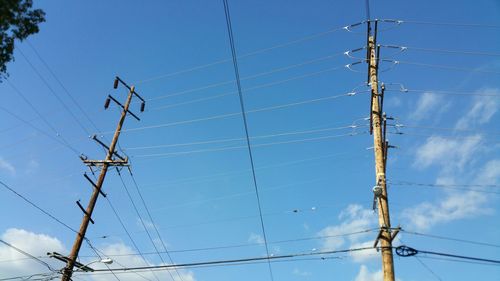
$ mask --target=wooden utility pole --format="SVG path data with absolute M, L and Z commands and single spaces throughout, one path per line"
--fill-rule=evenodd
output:
M 378 76 L 378 52 L 375 40 L 375 35 L 368 35 L 368 48 L 369 80 L 371 88 L 371 126 L 374 142 L 375 165 L 376 179 L 376 184 L 373 190 L 375 195 L 374 200 L 377 201 L 380 231 L 374 246 L 376 246 L 380 239 L 382 259 L 382 265 L 384 281 L 395 281 L 392 247 L 392 241 L 397 232 L 391 234 L 391 229 L 388 200 L 386 184 L 386 156 L 388 144 L 384 138 L 382 126 L 382 122 L 385 122 L 382 110 L 382 94 L 379 93 Z
M 121 105 L 118 101 L 111 96 L 108 96 L 105 105 L 106 109 L 109 105 L 111 99 L 123 108 L 122 113 L 112 139 L 111 143 L 109 147 L 104 144 L 95 137 L 94 138 L 96 141 L 108 149 L 105 160 L 88 160 L 84 157 L 82 157 L 83 162 L 90 167 L 99 167 L 101 168 L 99 176 L 96 183 L 92 182 L 89 177 L 84 176 L 90 181 L 94 188 L 89 202 L 87 207 L 84 211 L 79 202 L 76 203 L 81 207 L 84 214 L 80 228 L 72 248 L 70 255 L 64 259 L 67 263 L 62 273 L 61 281 L 70 281 L 76 262 L 82 243 L 85 237 L 89 222 L 93 222 L 91 217 L 98 198 L 99 194 L 105 195 L 101 190 L 107 171 L 110 166 L 124 166 L 128 165 L 128 159 L 120 156 L 115 150 L 127 113 L 139 120 L 140 119 L 128 110 L 133 96 L 136 96 L 142 100 L 141 111 L 144 111 L 144 100 L 135 91 L 134 86 L 130 87 L 117 76 L 114 83 L 114 88 L 117 88 L 119 82 L 129 89 L 128 95 L 125 104 Z M 116 156 L 120 160 L 115 160 L 114 156 Z

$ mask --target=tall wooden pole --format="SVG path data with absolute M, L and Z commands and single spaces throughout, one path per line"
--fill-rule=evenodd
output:
M 69 281 L 71 278 L 75 264 L 77 258 L 88 227 L 91 216 L 95 206 L 104 181 L 108 168 L 113 161 L 112 157 L 115 152 L 115 148 L 125 119 L 134 93 L 134 87 L 132 86 L 129 91 L 127 99 L 125 104 L 119 121 L 105 159 L 102 163 L 102 168 L 91 197 L 83 217 L 82 222 L 74 243 L 65 268 L 63 270 L 61 281 Z
M 392 247 L 392 239 L 390 219 L 386 184 L 385 165 L 384 156 L 386 152 L 384 148 L 386 144 L 383 139 L 382 126 L 382 117 L 381 106 L 379 97 L 378 82 L 378 61 L 374 36 L 369 36 L 368 41 L 369 63 L 369 73 L 372 96 L 371 116 L 373 132 L 375 161 L 376 185 L 382 191 L 376 198 L 378 207 L 379 225 L 381 230 L 378 239 L 380 240 L 382 259 L 382 265 L 384 281 L 395 281 Z

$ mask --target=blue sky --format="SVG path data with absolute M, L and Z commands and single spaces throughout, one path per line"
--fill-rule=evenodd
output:
M 104 153 L 87 135 L 95 132 L 109 141 L 119 116 L 118 108 L 102 109 L 108 93 L 123 101 L 127 92 L 111 89 L 115 74 L 136 87 L 147 103 L 140 122 L 128 117 L 119 144 L 130 158 L 134 175 L 162 238 L 176 263 L 261 256 L 265 254 L 258 210 L 234 78 L 222 1 L 153 1 L 146 3 L 123 1 L 36 2 L 48 15 L 39 33 L 16 45 L 15 60 L 7 66 L 11 77 L 0 85 L 2 96 L 0 132 L 0 180 L 76 229 L 83 216 L 74 201 L 87 204 L 91 188 L 82 175 L 86 170 L 75 152 L 59 143 L 66 140 L 71 147 L 93 159 L 103 159 Z M 366 86 L 366 65 L 355 65 L 350 72 L 344 65 L 358 61 L 342 54 L 365 45 L 365 26 L 346 31 L 342 27 L 365 20 L 365 1 L 229 1 L 244 96 L 269 249 L 273 255 L 292 253 L 353 248 L 372 244 L 377 232 L 318 239 L 377 227 L 377 218 L 372 209 L 374 177 L 372 141 L 366 127 L 370 104 Z M 371 17 L 403 20 L 403 24 L 381 24 L 378 43 L 409 47 L 403 51 L 383 47 L 381 57 L 401 63 L 382 62 L 380 80 L 388 85 L 384 109 L 401 128 L 390 127 L 389 141 L 398 148 L 391 150 L 387 162 L 392 226 L 401 225 L 406 231 L 398 236 L 404 243 L 418 249 L 498 259 L 498 248 L 415 235 L 411 231 L 500 245 L 499 201 L 500 169 L 499 123 L 500 95 L 500 4 L 496 1 L 371 1 Z M 0 238 L 38 257 L 49 251 L 68 253 L 75 235 L 8 191 L 1 189 Z M 381 280 L 379 254 L 370 251 L 359 254 L 341 254 L 332 259 L 272 263 L 275 280 L 374 280 Z M 106 201 L 100 197 L 87 236 L 94 245 L 116 261 L 127 266 L 162 264 L 158 255 L 114 256 L 138 253 Z M 483 280 L 499 280 L 500 270 L 497 266 L 436 260 L 422 254 L 421 259 L 394 257 L 398 280 L 470 280 L 480 272 Z M 103 188 L 141 252 L 150 253 L 155 250 L 115 170 L 109 172 Z M 192 268 L 173 273 L 176 281 L 270 280 L 266 263 L 237 266 Z M 0 245 L 0 278 L 46 272 L 46 268 Z M 162 249 L 127 170 L 122 171 L 123 179 L 158 248 Z M 81 253 L 84 264 L 96 260 L 94 252 L 85 243 Z M 247 244 L 247 246 L 203 251 L 174 252 L 179 250 Z M 115 280 L 110 275 L 76 275 L 81 280 Z M 424 22 L 489 24 L 498 27 L 423 24 Z M 41 119 L 12 86 L 23 94 L 45 119 Z M 142 277 L 130 273 L 118 275 L 121 280 L 135 280 Z M 139 103 L 132 104 L 133 111 L 139 114 Z M 473 53 L 436 52 L 435 49 Z M 166 272 L 156 273 L 161 278 L 170 278 Z M 64 266 L 56 261 L 48 261 L 55 267 Z M 290 242 L 302 238 L 318 238 Z

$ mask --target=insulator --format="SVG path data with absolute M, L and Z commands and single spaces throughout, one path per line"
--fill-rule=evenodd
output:
M 115 88 L 113 89 L 117 89 L 119 80 L 117 79 L 119 78 L 115 78 L 113 87 Z
M 145 108 L 145 102 L 142 102 L 141 104 L 140 111 L 143 112 L 144 112 Z
M 106 110 L 109 106 L 110 102 L 110 98 L 108 97 L 105 102 L 104 107 Z

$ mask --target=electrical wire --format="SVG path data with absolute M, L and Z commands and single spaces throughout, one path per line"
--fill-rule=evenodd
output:
M 326 31 L 310 35 L 303 37 L 290 41 L 283 43 L 278 44 L 273 46 L 260 49 L 238 56 L 238 59 L 240 59 L 264 53 L 273 50 L 285 47 L 314 39 L 333 33 L 337 31 L 345 30 L 345 27 L 336 27 L 338 28 L 333 28 Z M 141 80 L 134 83 L 137 85 L 149 82 L 190 72 L 221 64 L 231 62 L 232 58 L 225 59 L 216 61 L 209 63 L 196 66 L 182 70 L 177 71 L 153 77 Z
M 100 250 L 92 245 L 89 240 L 86 240 L 88 244 L 99 257 L 100 258 L 102 259 L 101 256 L 102 255 L 109 257 L 111 255 L 107 255 L 105 254 Z M 151 281 L 150 279 L 141 274 L 136 272 L 135 274 L 145 280 Z M 112 262 L 122 267 L 123 268 L 127 267 L 115 260 Z M 112 274 L 116 277 L 115 278 L 119 280 L 119 278 L 114 273 Z M 106 264 L 105 264 L 108 269 L 110 269 L 110 267 Z M 153 271 L 150 272 L 154 273 Z
M 160 234 L 157 226 L 156 225 L 142 194 L 135 178 L 131 170 L 132 169 L 129 169 L 129 173 L 132 180 L 134 184 L 136 190 L 139 195 L 139 196 L 153 227 L 160 241 L 164 251 L 172 264 L 174 263 L 170 253 L 167 249 L 166 245 Z M 181 275 L 178 270 L 175 267 L 174 270 L 178 276 L 181 281 L 183 281 L 183 279 Z
M 401 186 L 414 187 L 431 188 L 431 189 L 435 187 L 439 188 L 456 190 L 471 191 L 481 193 L 496 194 L 500 195 L 500 191 L 493 191 L 481 189 L 478 189 L 466 188 L 468 186 L 475 187 L 486 187 L 489 185 L 452 185 L 440 184 L 418 183 L 399 181 L 394 182 L 392 181 L 387 182 L 393 186 Z M 500 187 L 498 185 L 494 187 Z M 462 186 L 466 186 L 466 187 L 460 187 Z
M 5 108 L 0 106 L 0 110 L 4 111 L 16 119 L 20 121 L 39 132 L 58 143 L 72 151 L 75 154 L 79 156 L 80 155 L 77 149 L 76 149 L 65 140 L 62 138 L 60 134 L 56 133 L 57 136 L 61 137 L 61 139 L 59 139 L 54 136 L 35 126 L 28 121 L 25 120 L 9 110 Z M 16 144 L 19 143 L 18 141 Z
M 42 81 L 44 85 L 48 88 L 51 93 L 66 110 L 71 116 L 81 129 L 89 136 L 91 135 L 90 133 L 81 122 L 69 108 L 65 102 L 59 96 L 50 85 L 48 82 L 34 66 L 24 53 L 23 53 L 21 49 L 18 49 L 18 51 L 27 62 L 32 69 Z
M 249 157 L 252 173 L 252 175 L 257 202 L 260 219 L 260 223 L 267 256 L 270 254 L 267 242 L 267 238 L 265 226 L 263 217 L 262 212 L 262 208 L 259 193 L 258 185 L 256 176 L 255 169 L 254 161 L 250 141 L 249 132 L 244 103 L 237 58 L 235 45 L 232 28 L 229 5 L 227 0 L 223 0 L 226 21 L 226 25 L 228 33 L 235 75 L 242 116 L 248 150 Z M 274 281 L 273 270 L 270 262 L 268 259 L 268 268 L 271 281 Z
M 36 49 L 31 43 L 30 40 L 26 39 L 26 41 L 28 45 L 49 72 L 66 94 L 72 101 L 75 106 L 76 106 L 97 132 L 100 132 L 100 130 L 87 113 L 77 101 L 65 86 L 45 60 L 44 60 L 40 54 Z
M 399 256 L 405 257 L 414 256 L 418 254 L 424 254 L 442 256 L 446 257 L 466 260 L 483 262 L 500 265 L 500 260 L 487 259 L 483 258 L 467 256 L 452 254 L 440 252 L 431 251 L 423 250 L 419 250 L 403 245 L 402 245 L 395 248 L 396 250 L 396 254 Z
M 130 132 L 150 129 L 154 129 L 187 124 L 205 121 L 221 119 L 243 115 L 241 112 L 236 112 L 234 113 L 230 113 L 199 118 L 187 120 L 173 122 L 133 128 L 120 130 L 122 133 L 126 132 Z M 356 92 L 349 93 L 343 94 L 320 98 L 313 99 L 290 103 L 282 104 L 250 110 L 246 111 L 246 113 L 253 113 L 267 111 L 271 111 L 279 109 L 312 103 L 322 101 L 336 99 L 341 97 L 345 97 L 354 96 Z M 102 134 L 111 134 L 115 131 L 108 131 L 106 132 L 102 132 Z M 361 92 L 366 92 L 365 90 Z
M 277 244 L 290 243 L 302 241 L 318 240 L 334 238 L 343 237 L 347 237 L 356 235 L 360 235 L 377 231 L 379 231 L 379 228 L 375 228 L 371 229 L 367 229 L 345 233 L 341 233 L 333 235 L 323 235 L 311 237 L 305 237 L 292 239 L 271 241 L 267 243 L 271 244 Z M 171 250 L 168 252 L 175 253 L 194 252 L 227 249 L 247 247 L 256 246 L 261 246 L 265 243 L 261 242 L 256 242 L 254 243 L 246 243 L 229 245 L 194 248 Z M 116 254 L 114 255 L 107 255 L 110 257 L 120 257 L 135 256 L 139 254 Z M 156 255 L 156 252 L 145 252 L 144 255 Z
M 65 227 L 73 232 L 78 234 L 78 232 L 67 224 L 63 222 L 51 214 L 47 211 L 40 207 L 36 204 L 24 196 L 19 193 L 9 186 L 2 181 L 0 181 L 0 185 L 1 185 L 14 194 L 22 199 L 26 202 L 40 211 L 44 214 L 51 218 L 53 220 Z
M 0 238 L 0 242 L 5 245 L 11 248 L 25 256 L 26 256 L 29 258 L 34 260 L 48 268 L 50 271 L 54 272 L 58 271 L 53 268 L 46 262 L 30 254 L 23 250 L 22 250 L 15 246 L 1 239 Z
M 95 247 L 92 244 L 89 239 L 85 239 L 85 240 L 87 244 L 94 252 L 99 259 L 100 260 L 102 260 L 102 257 Z M 112 274 L 116 280 L 121 281 L 118 277 L 113 271 Z M 104 264 L 108 270 L 109 269 L 110 269 L 109 265 L 105 263 Z
M 419 93 L 423 94 L 428 93 L 445 95 L 462 96 L 485 96 L 496 97 L 500 97 L 500 95 L 498 94 L 490 94 L 474 92 L 454 91 L 434 90 L 430 90 L 408 89 L 387 89 L 384 91 L 389 92 L 399 92 L 403 94 L 408 93 Z
M 213 148 L 193 150 L 188 151 L 174 152 L 160 153 L 144 154 L 134 155 L 135 158 L 161 157 L 175 156 L 209 152 L 215 152 L 231 150 L 240 149 L 245 149 L 249 146 L 233 146 L 218 148 Z M 263 147 L 286 144 L 299 143 L 314 141 L 332 139 L 353 136 L 357 135 L 361 135 L 361 133 L 351 133 L 347 134 L 337 135 L 332 135 L 319 137 L 300 139 L 285 141 L 267 143 L 251 145 L 252 148 Z
M 415 256 L 417 255 L 413 256 L 426 270 L 438 280 L 442 281 L 441 277 L 436 273 L 426 264 L 417 256 Z M 400 242 L 400 243 L 405 244 L 402 239 L 401 240 L 399 236 L 397 237 Z
M 443 22 L 422 21 L 412 20 L 398 20 L 398 22 L 402 23 L 417 24 L 426 25 L 445 26 L 466 27 L 473 27 L 492 28 L 500 28 L 500 25 L 485 24 L 473 23 L 463 23 Z
M 188 146 L 209 144 L 230 142 L 239 141 L 245 140 L 245 138 L 226 138 L 224 139 L 220 139 L 201 141 L 188 142 L 184 143 L 163 144 L 147 146 L 133 147 L 129 147 L 123 148 L 126 150 L 142 150 L 147 149 L 166 148 L 173 147 Z M 279 133 L 265 135 L 253 136 L 249 138 L 254 139 L 262 139 L 269 138 L 286 136 L 304 134 L 309 134 L 313 133 L 326 132 L 334 130 L 351 129 L 355 129 L 364 126 L 358 125 L 347 125 L 349 126 L 330 127 L 321 129 L 317 129 L 298 131 L 283 132 Z
M 414 47 L 410 46 L 392 45 L 381 45 L 381 47 L 394 48 L 402 50 L 402 51 L 411 50 L 427 52 L 442 53 L 455 54 L 468 55 L 489 56 L 500 56 L 500 53 L 496 53 L 479 51 L 466 51 L 460 50 L 438 49 L 432 48 Z
M 117 211 L 111 202 L 108 194 L 105 198 L 113 212 L 115 216 L 119 222 L 122 228 L 125 232 L 138 254 L 146 265 L 148 265 L 148 263 L 144 256 L 144 254 L 142 253 L 126 227 L 123 221 L 119 215 Z M 152 271 L 153 276 L 158 280 L 159 280 L 157 276 Z M 151 281 L 150 279 L 147 280 Z
M 500 248 L 500 245 L 496 244 L 482 242 L 463 239 L 450 237 L 431 234 L 423 233 L 401 229 L 402 232 L 413 235 L 427 237 L 441 240 L 445 240 L 463 243 L 471 244 L 475 245 L 491 247 Z
M 149 239 L 153 246 L 161 261 L 165 264 L 163 257 L 160 253 L 145 223 L 130 193 L 127 186 L 124 181 L 120 171 L 117 168 L 117 173 L 129 199 L 132 204 L 133 208 L 135 211 Z M 173 281 L 175 279 L 174 278 L 171 272 L 169 270 L 169 274 Z
M 40 113 L 29 99 L 8 79 L 6 79 L 6 81 L 16 94 L 22 98 L 29 106 L 40 118 L 55 134 L 57 136 L 60 138 L 63 145 L 73 151 L 73 153 L 79 156 L 80 154 L 77 149 L 76 149 L 70 145 L 62 135 L 50 124 L 44 116 Z M 23 122 L 28 124 L 30 122 L 23 121 Z M 11 113 L 9 113 L 13 116 L 17 116 Z M 17 117 L 16 118 L 16 119 L 21 120 L 23 120 Z M 2 109 L 7 112 L 6 109 Z
M 380 61 L 384 61 L 393 63 L 394 65 L 401 64 L 420 66 L 424 67 L 441 69 L 452 70 L 468 72 L 474 72 L 488 74 L 500 74 L 500 72 L 498 71 L 493 71 L 477 69 L 469 68 L 459 67 L 444 65 L 440 65 L 424 63 L 406 61 L 390 60 L 383 59 Z
M 290 65 L 255 74 L 241 78 L 241 81 L 253 79 L 284 71 L 288 70 L 302 66 L 319 62 L 329 60 L 336 57 L 340 56 L 344 54 L 343 52 L 334 54 L 318 58 L 295 64 Z M 199 91 L 217 87 L 230 84 L 235 82 L 235 80 L 229 80 L 227 81 L 219 82 L 195 88 L 180 91 L 148 99 L 147 101 L 152 101 L 179 96 Z
M 300 257 L 314 256 L 321 255 L 328 255 L 342 253 L 349 253 L 368 250 L 373 250 L 377 248 L 372 247 L 361 247 L 357 248 L 354 248 L 338 250 L 312 252 L 298 253 L 282 255 L 278 255 L 262 257 L 257 257 L 236 259 L 226 260 L 217 260 L 201 262 L 185 263 L 181 264 L 169 265 L 161 265 L 145 267 L 131 267 L 123 269 L 110 269 L 116 272 L 137 271 L 149 269 L 166 270 L 173 268 L 188 268 L 196 266 L 217 266 L 235 264 L 246 264 L 257 261 L 270 261 L 295 258 Z M 111 270 L 103 269 L 96 269 L 93 273 L 108 272 Z M 93 275 L 89 271 L 88 275 Z M 379 246 L 377 249 L 381 249 Z

